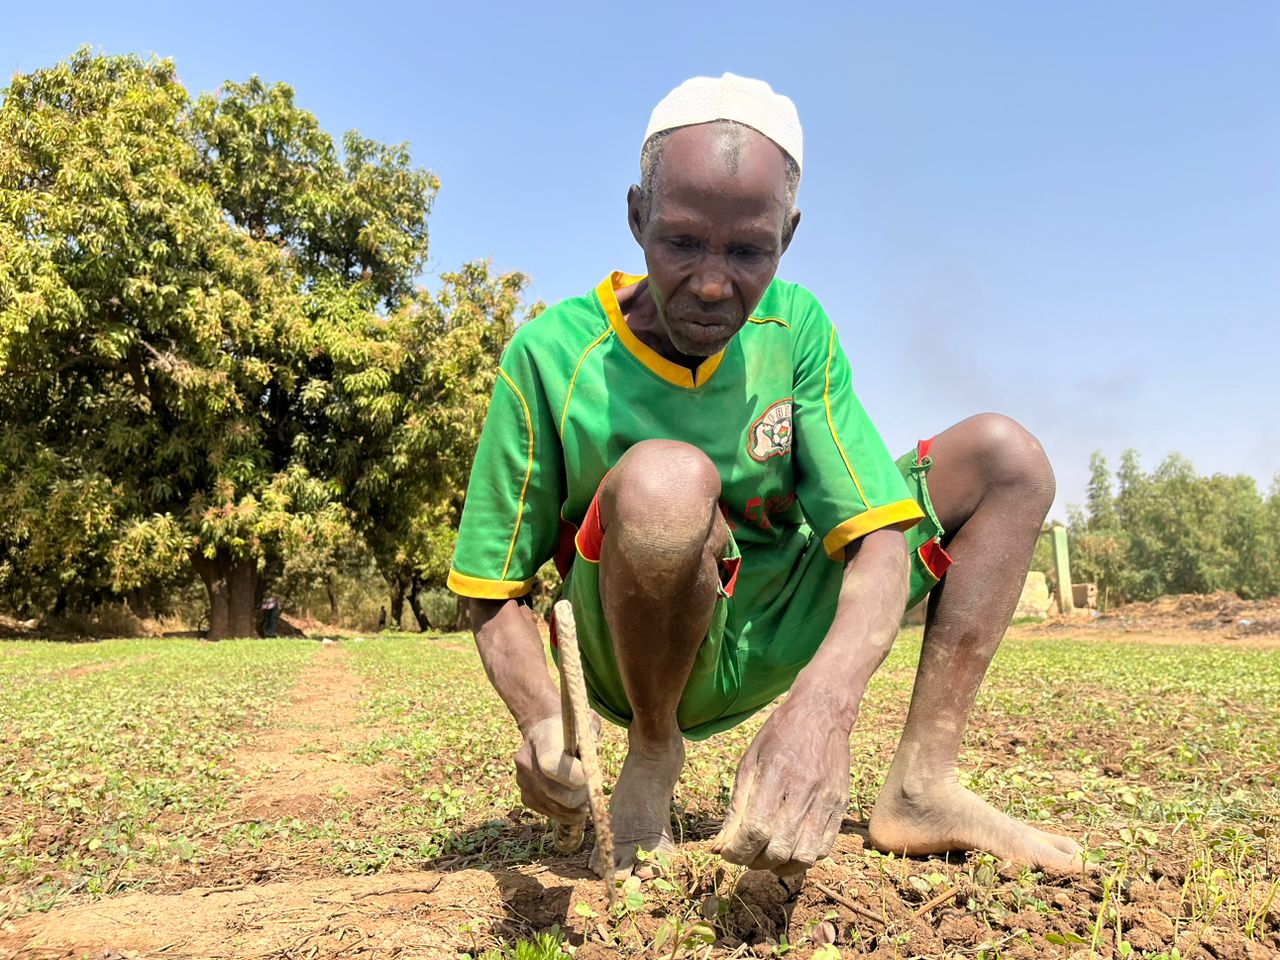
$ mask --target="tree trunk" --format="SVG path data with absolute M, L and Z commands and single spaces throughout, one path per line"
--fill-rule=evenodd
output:
M 131 612 L 140 619 L 146 619 L 155 615 L 155 605 L 153 601 L 154 591 L 153 585 L 149 584 L 143 587 L 133 589 L 126 592 L 125 601 Z
M 415 618 L 420 632 L 425 632 L 432 628 L 429 620 L 421 606 L 419 598 L 419 584 L 416 578 L 411 583 L 408 592 L 408 601 Z
M 402 578 L 397 577 L 390 582 L 391 590 L 391 622 L 394 629 L 399 630 L 403 629 L 402 624 L 402 619 L 406 588 Z
M 334 576 L 331 572 L 326 579 L 326 591 L 329 603 L 329 623 L 337 625 L 339 621 L 339 607 Z
M 208 640 L 218 640 L 234 637 L 252 637 L 257 635 L 257 625 L 259 576 L 254 559 L 235 559 L 228 551 L 221 550 L 211 559 L 198 554 L 192 556 L 193 566 L 205 584 L 210 603 Z
M 471 625 L 470 606 L 470 600 L 459 596 L 457 608 L 457 615 L 454 627 L 455 630 L 462 631 L 470 629 Z

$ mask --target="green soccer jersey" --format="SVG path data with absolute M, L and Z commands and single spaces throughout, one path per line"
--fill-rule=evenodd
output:
M 563 537 L 579 525 L 604 475 L 632 445 L 647 439 L 672 439 L 695 445 L 714 462 L 722 482 L 721 507 L 744 558 L 733 598 L 742 616 L 777 592 L 798 565 L 815 531 L 832 560 L 841 560 L 845 545 L 878 528 L 910 528 L 923 514 L 853 391 L 849 364 L 831 323 L 814 296 L 800 286 L 774 279 L 747 324 L 726 348 L 691 371 L 664 358 L 637 338 L 625 323 L 615 292 L 642 279 L 615 272 L 588 295 L 560 302 L 517 330 L 505 352 L 469 483 L 449 587 L 463 596 L 499 599 L 527 594 L 538 569 L 556 553 Z

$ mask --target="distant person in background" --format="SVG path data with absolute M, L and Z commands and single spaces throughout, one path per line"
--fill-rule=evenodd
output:
M 471 600 L 475 635 L 485 669 L 523 733 L 515 771 L 526 805 L 564 821 L 586 818 L 582 764 L 563 750 L 559 699 L 526 598 L 543 563 L 556 555 L 572 602 L 593 707 L 628 730 L 628 753 L 610 803 L 620 868 L 632 864 L 636 849 L 672 848 L 670 806 L 685 755 L 682 737 L 702 739 L 735 725 L 790 690 L 763 725 L 739 765 L 731 808 L 714 846 L 727 860 L 784 874 L 805 869 L 832 849 L 849 801 L 850 735 L 866 684 L 891 647 L 905 606 L 929 596 L 923 649 L 904 732 L 869 822 L 872 845 L 901 855 L 977 849 L 1040 868 L 1079 868 L 1081 849 L 1074 841 L 1013 820 L 960 785 L 955 762 L 977 691 L 1012 615 L 1056 485 L 1037 439 L 1006 417 L 986 414 L 963 421 L 893 460 L 854 393 L 851 366 L 814 294 L 774 276 L 801 219 L 794 204 L 802 166 L 802 133 L 794 105 L 762 82 L 729 75 L 683 83 L 655 107 L 642 145 L 640 179 L 627 196 L 627 226 L 645 254 L 647 277 L 612 272 L 588 295 L 560 302 L 517 330 L 505 353 L 472 473 L 448 585 Z M 947 381 L 945 357 L 856 354 L 858 365 L 891 364 L 903 371 L 901 402 L 924 408 Z
M 273 597 L 265 597 L 261 604 L 262 620 L 262 633 L 264 637 L 272 638 L 277 636 L 278 624 L 280 609 L 278 600 Z

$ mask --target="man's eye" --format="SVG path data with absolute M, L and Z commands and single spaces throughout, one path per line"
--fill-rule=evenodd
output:
M 698 245 L 696 241 L 690 238 L 684 237 L 671 238 L 668 242 L 673 248 L 680 250 L 691 250 L 696 249 Z
M 763 254 L 758 249 L 751 247 L 732 247 L 729 252 L 733 257 L 743 260 L 752 260 L 761 256 Z

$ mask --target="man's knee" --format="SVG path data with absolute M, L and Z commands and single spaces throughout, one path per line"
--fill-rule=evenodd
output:
M 675 558 L 700 556 L 712 538 L 725 539 L 715 523 L 721 481 L 714 465 L 702 451 L 691 445 L 675 441 L 649 440 L 637 444 L 629 449 L 610 472 L 601 490 L 601 518 L 606 538 L 624 543 L 628 549 Z
M 1001 414 L 983 413 L 966 421 L 971 437 L 971 453 L 981 474 L 985 477 L 988 490 L 998 489 L 1025 503 L 1028 510 L 1039 513 L 1041 518 L 1048 513 L 1056 493 L 1056 481 L 1049 460 L 1037 438 L 1018 422 Z

